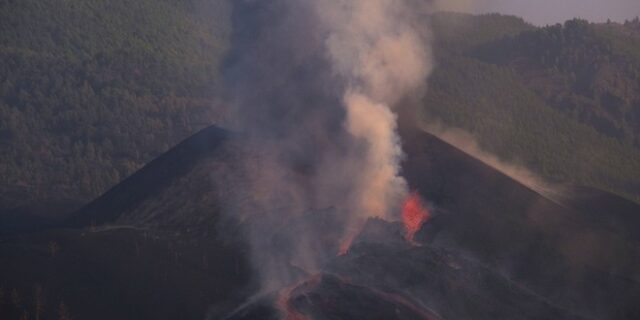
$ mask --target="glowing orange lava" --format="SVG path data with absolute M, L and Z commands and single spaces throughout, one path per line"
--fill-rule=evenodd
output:
M 307 316 L 301 313 L 292 305 L 290 301 L 292 292 L 295 287 L 289 287 L 291 288 L 286 288 L 282 290 L 279 295 L 277 302 L 278 308 L 282 311 L 284 320 L 308 320 Z
M 414 243 L 414 238 L 415 234 L 419 229 L 425 221 L 426 222 L 430 217 L 430 213 L 423 205 L 420 197 L 417 192 L 411 192 L 405 200 L 402 207 L 402 221 L 405 227 L 406 232 L 405 237 L 409 242 Z
M 297 310 L 295 306 L 292 304 L 291 300 L 293 292 L 296 288 L 300 288 L 304 292 L 308 292 L 314 287 L 318 285 L 320 281 L 320 275 L 315 275 L 288 287 L 284 288 L 279 291 L 278 296 L 276 303 L 277 307 L 281 312 L 284 320 L 311 320 L 308 316 L 301 312 Z

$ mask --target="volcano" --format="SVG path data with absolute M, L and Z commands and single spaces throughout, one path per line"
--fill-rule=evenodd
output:
M 311 232 L 328 254 L 321 269 L 313 272 L 292 266 L 297 278 L 287 287 L 265 292 L 259 288 L 247 245 L 241 233 L 245 219 L 260 219 L 251 213 L 235 220 L 221 214 L 229 196 L 246 196 L 243 174 L 237 164 L 251 155 L 243 146 L 243 135 L 211 126 L 190 137 L 78 211 L 61 226 L 38 232 L 3 236 L 0 243 L 0 286 L 6 297 L 0 300 L 0 316 L 11 319 L 31 309 L 39 298 L 33 292 L 39 287 L 47 307 L 40 316 L 54 319 L 62 302 L 76 319 L 540 319 L 637 319 L 640 315 L 640 242 L 633 231 L 640 227 L 637 204 L 601 191 L 577 187 L 567 188 L 561 197 L 548 197 L 428 133 L 409 129 L 401 132 L 407 154 L 402 173 L 428 212 L 408 217 L 416 231 L 408 242 L 406 223 L 369 219 L 340 256 L 340 240 L 335 228 L 340 219 L 332 208 L 311 211 L 272 227 L 294 229 L 298 232 Z M 296 239 L 264 239 L 286 256 L 286 243 Z M 14 292 L 18 299 L 7 299 Z

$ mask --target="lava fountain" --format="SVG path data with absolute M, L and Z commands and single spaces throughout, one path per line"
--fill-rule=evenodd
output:
M 229 122 L 243 137 L 243 154 L 237 164 L 247 186 L 231 190 L 223 212 L 243 222 L 242 232 L 247 241 L 251 263 L 255 266 L 262 291 L 270 291 L 287 286 L 298 277 L 298 268 L 290 268 L 294 264 L 308 273 L 319 272 L 335 253 L 345 254 L 363 224 L 371 218 L 394 220 L 408 190 L 408 184 L 400 174 L 404 155 L 398 128 L 398 114 L 407 99 L 421 94 L 432 68 L 431 33 L 425 22 L 431 10 L 430 1 L 400 0 L 337 0 L 317 1 L 276 0 L 272 1 L 233 1 L 231 47 L 222 69 L 225 93 L 229 100 Z M 306 220 L 305 213 L 318 208 L 334 208 L 340 218 L 331 229 L 339 244 L 322 245 L 317 240 L 328 228 Z M 410 239 L 425 218 L 418 209 L 411 217 Z
M 423 205 L 422 201 L 418 193 L 414 191 L 408 195 L 403 204 L 401 217 L 405 228 L 405 239 L 413 244 L 415 234 L 419 229 L 430 217 L 430 213 L 427 208 Z

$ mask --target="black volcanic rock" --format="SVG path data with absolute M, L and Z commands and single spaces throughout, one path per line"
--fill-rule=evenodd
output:
M 432 246 L 464 253 L 496 270 L 501 270 L 515 281 L 563 307 L 594 318 L 611 319 L 632 319 L 640 316 L 640 309 L 635 301 L 640 301 L 640 247 L 632 230 L 640 230 L 637 211 L 640 215 L 640 205 L 600 191 L 587 193 L 582 190 L 562 193 L 563 197 L 546 197 L 467 154 L 425 132 L 405 130 L 402 133 L 407 159 L 403 165 L 403 173 L 412 187 L 417 190 L 437 208 L 439 215 L 423 227 L 416 236 Z
M 230 320 L 294 319 L 355 319 L 388 320 L 392 319 L 405 320 L 434 320 L 441 319 L 435 313 L 421 306 L 407 297 L 400 294 L 390 293 L 370 287 L 359 285 L 337 275 L 325 273 L 313 276 L 290 288 L 286 288 L 280 291 L 261 298 L 224 318 Z
M 356 249 L 336 260 L 328 269 L 333 272 L 347 278 L 353 283 L 396 295 L 404 295 L 417 301 L 414 305 L 419 305 L 445 319 L 583 319 L 569 310 L 564 310 L 545 298 L 512 281 L 508 278 L 476 262 L 449 251 L 426 246 L 400 249 L 376 244 L 362 244 Z
M 615 233 L 624 238 L 640 243 L 640 209 L 640 205 L 634 202 L 613 194 L 592 188 L 574 186 L 565 188 L 564 192 L 559 195 L 559 201 L 568 206 L 581 213 L 587 222 L 588 221 L 593 227 L 607 229 L 611 232 Z
M 404 319 L 423 318 L 446 319 L 636 319 L 640 313 L 640 248 L 635 230 L 639 230 L 636 204 L 603 192 L 577 189 L 554 198 L 542 195 L 430 134 L 414 131 L 402 131 L 407 158 L 403 165 L 403 175 L 432 207 L 432 217 L 415 236 L 421 246 L 415 248 L 404 240 L 403 225 L 379 220 L 368 221 L 346 255 L 335 257 L 341 219 L 333 209 L 311 211 L 273 226 L 275 234 L 279 227 L 296 231 L 292 233 L 312 233 L 327 262 L 320 275 L 292 286 L 287 302 L 296 311 L 316 319 Z M 18 291 L 25 305 L 0 310 L 0 316 L 17 314 L 33 302 L 33 286 L 40 286 L 53 304 L 64 300 L 77 319 L 194 319 L 209 315 L 211 319 L 280 319 L 279 292 L 248 301 L 258 290 L 240 223 L 222 215 L 229 197 L 244 195 L 246 180 L 239 164 L 248 156 L 242 136 L 212 126 L 187 139 L 91 203 L 79 210 L 63 229 L 0 238 L 0 268 L 0 287 Z M 288 239 L 264 239 L 279 254 L 286 256 Z M 311 277 L 307 272 L 299 269 L 299 278 Z M 47 315 L 55 317 L 55 310 L 50 304 Z
M 356 284 L 346 279 L 330 274 L 324 274 L 299 286 L 291 292 L 289 303 L 294 308 L 304 315 L 308 315 L 312 319 L 401 319 L 432 320 L 441 319 L 436 314 L 413 301 L 409 298 L 400 294 L 387 292 L 370 287 Z
M 234 172 L 228 168 L 234 164 L 233 157 L 238 156 L 234 144 L 237 137 L 223 129 L 213 126 L 202 130 L 151 162 L 97 199 L 77 211 L 69 221 L 69 225 L 76 227 L 93 225 L 112 224 L 135 225 L 149 227 L 168 227 L 173 230 L 181 230 L 198 229 L 207 230 L 213 227 L 219 217 L 220 203 L 225 200 L 223 192 L 233 189 L 232 185 L 215 185 L 217 179 L 222 179 Z
M 404 237 L 405 233 L 404 225 L 399 222 L 395 222 L 391 223 L 379 218 L 371 218 L 366 221 L 359 234 L 353 241 L 351 246 L 352 248 L 356 246 L 360 243 L 377 243 L 382 245 L 399 246 L 409 246 Z
M 0 287 L 5 293 L 15 291 L 22 301 L 20 305 L 7 305 L 0 299 L 0 319 L 16 319 L 25 311 L 32 312 L 35 287 L 41 288 L 47 304 L 42 313 L 43 319 L 57 319 L 58 305 L 63 302 L 74 319 L 203 319 L 212 306 L 219 310 L 231 310 L 255 291 L 253 270 L 248 261 L 248 249 L 238 231 L 238 224 L 228 220 L 222 221 L 219 204 L 227 191 L 232 192 L 234 185 L 228 185 L 221 191 L 220 186 L 233 179 L 228 178 L 234 171 L 226 166 L 234 164 L 233 156 L 237 156 L 234 134 L 216 127 L 209 127 L 184 141 L 131 176 L 102 196 L 79 210 L 61 229 L 47 230 L 37 233 L 0 237 Z
M 381 242 L 377 237 L 364 236 L 345 254 L 334 259 L 325 269 L 324 273 L 309 277 L 291 286 L 258 299 L 229 315 L 227 319 L 277 319 L 279 315 L 287 315 L 286 319 L 586 319 L 569 310 L 557 306 L 551 301 L 478 262 L 449 251 L 426 246 L 414 247 L 407 243 L 394 242 L 388 243 Z M 387 229 L 386 234 L 394 234 L 395 224 L 376 220 L 367 228 Z M 375 232 L 378 236 L 384 232 Z

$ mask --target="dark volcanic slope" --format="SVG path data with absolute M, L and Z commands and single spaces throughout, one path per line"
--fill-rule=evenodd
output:
M 234 164 L 235 139 L 230 132 L 213 126 L 202 130 L 159 157 L 97 199 L 77 211 L 69 223 L 74 226 L 88 226 L 92 224 L 99 225 L 104 223 L 166 227 L 173 229 L 195 227 L 205 229 L 212 227 L 219 215 L 219 204 L 224 201 L 222 191 L 229 191 L 213 185 L 235 171 L 230 169 Z M 234 188 L 231 184 L 224 188 Z
M 233 223 L 220 224 L 219 200 L 225 197 L 215 185 L 224 185 L 223 181 L 232 171 L 226 165 L 233 165 L 234 139 L 229 132 L 215 127 L 210 127 L 189 138 L 76 213 L 65 229 L 45 231 L 38 233 L 0 237 L 0 298 L 0 319 L 17 319 L 25 313 L 36 316 L 36 289 L 45 305 L 38 311 L 40 319 L 58 319 L 59 304 L 64 304 L 74 319 L 203 319 L 212 306 L 224 310 L 230 308 L 250 294 L 252 277 L 247 259 L 246 248 Z M 229 191 L 234 187 L 229 185 L 223 191 Z
M 412 248 L 404 242 L 398 225 L 372 222 L 345 256 L 338 257 L 326 267 L 328 272 L 291 289 L 285 305 L 314 318 L 348 319 L 357 318 L 413 319 L 500 318 L 542 319 L 546 318 L 633 319 L 640 315 L 640 252 L 636 233 L 638 205 L 601 192 L 576 189 L 563 198 L 549 199 L 425 132 L 402 132 L 408 158 L 403 166 L 408 182 L 433 204 L 433 218 L 416 234 L 423 247 Z M 207 311 L 213 318 L 226 316 L 254 291 L 245 247 L 235 223 L 220 218 L 227 198 L 245 196 L 241 164 L 247 160 L 241 137 L 212 126 L 186 140 L 76 213 L 68 224 L 74 228 L 0 238 L 0 267 L 0 289 L 20 295 L 18 303 L 0 301 L 0 315 L 12 319 L 27 311 L 32 313 L 39 287 L 48 301 L 43 315 L 54 317 L 61 301 L 67 305 L 76 319 L 202 319 Z M 276 293 L 242 309 L 231 318 L 244 319 L 278 318 L 283 309 L 273 308 L 280 296 Z M 305 215 L 283 227 L 294 227 L 306 232 L 331 217 L 330 210 L 325 213 Z M 331 233 L 324 230 L 318 235 L 331 239 Z
M 285 319 L 437 319 L 589 319 L 578 315 L 573 310 L 562 308 L 546 298 L 513 281 L 496 271 L 448 250 L 436 249 L 426 246 L 413 246 L 403 240 L 402 228 L 396 224 L 372 218 L 365 226 L 363 231 L 347 253 L 334 259 L 325 269 L 325 273 L 309 277 L 290 287 L 256 301 L 230 315 L 229 319 L 235 320 L 262 319 L 277 319 L 279 315 L 286 315 Z M 387 236 L 392 241 L 384 241 Z
M 640 247 L 636 237 L 623 230 L 640 230 L 636 213 L 640 214 L 638 205 L 601 192 L 597 193 L 598 197 L 590 197 L 585 192 L 569 194 L 561 201 L 548 199 L 463 152 L 424 132 L 403 132 L 408 159 L 404 165 L 404 173 L 411 185 L 432 201 L 437 209 L 437 216 L 417 234 L 432 246 L 458 250 L 487 264 L 497 270 L 502 270 L 516 281 L 561 305 L 598 318 L 632 318 L 640 313 L 634 301 L 640 301 Z
M 582 187 L 572 187 L 566 189 L 560 201 L 564 204 L 583 214 L 591 223 L 610 230 L 625 238 L 640 242 L 640 232 L 638 232 L 640 225 L 640 206 L 636 203 L 616 195 L 592 188 Z

